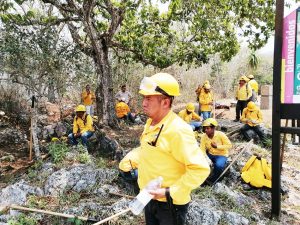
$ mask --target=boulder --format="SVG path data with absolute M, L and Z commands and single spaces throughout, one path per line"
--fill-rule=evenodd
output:
M 247 225 L 249 224 L 249 220 L 244 217 L 241 215 L 237 213 L 233 212 L 224 212 L 221 218 L 222 222 L 225 222 L 225 224 L 232 225 Z
M 187 225 L 217 225 L 222 216 L 222 212 L 220 211 L 203 204 L 203 202 L 198 200 L 197 200 L 191 202 L 188 209 L 187 218 Z M 213 202 L 212 205 L 214 204 Z
M 117 171 L 109 169 L 96 169 L 90 166 L 84 165 L 77 166 L 66 169 L 62 169 L 53 173 L 47 180 L 44 187 L 46 195 L 58 196 L 58 195 L 70 190 L 78 192 L 89 191 L 95 188 L 98 184 L 104 185 L 102 184 L 110 183 L 117 175 Z
M 26 134 L 22 131 L 17 129 L 7 128 L 3 128 L 5 129 L 0 130 L 0 146 L 8 147 L 9 146 L 15 144 L 23 144 L 23 145 L 27 144 L 27 138 Z
M 42 190 L 40 188 L 31 186 L 23 180 L 19 181 L 19 182 L 9 186 L 1 190 L 0 195 L 0 205 L 16 204 L 21 205 L 25 204 L 28 195 L 34 195 L 41 196 L 44 194 Z

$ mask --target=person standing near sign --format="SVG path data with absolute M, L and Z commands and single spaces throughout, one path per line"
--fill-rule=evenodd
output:
M 149 182 L 159 177 L 163 178 L 162 187 L 148 192 L 155 197 L 145 206 L 145 213 L 146 225 L 155 225 L 159 224 L 166 225 L 181 225 L 185 224 L 185 219 L 189 203 L 191 199 L 190 195 L 192 190 L 202 184 L 209 175 L 210 169 L 207 161 L 203 153 L 200 149 L 190 126 L 172 111 L 171 107 L 174 97 L 180 95 L 179 90 L 179 85 L 175 78 L 169 74 L 165 73 L 159 73 L 150 77 L 146 77 L 142 80 L 139 93 L 143 95 L 143 100 L 142 105 L 145 113 L 149 118 L 146 123 L 145 127 L 140 139 L 141 145 L 139 151 L 139 164 L 138 183 L 141 190 L 144 189 Z

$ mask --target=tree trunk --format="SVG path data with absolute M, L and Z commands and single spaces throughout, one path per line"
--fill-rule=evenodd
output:
M 49 102 L 54 103 L 55 101 L 55 93 L 54 82 L 53 78 L 50 77 L 48 81 L 48 97 L 47 95 Z
M 113 87 L 113 83 L 110 64 L 108 58 L 108 49 L 106 44 L 103 39 L 100 44 L 101 48 L 96 52 L 95 51 L 94 60 L 96 69 L 97 77 L 96 99 L 97 107 L 96 105 L 97 114 L 104 124 L 116 128 L 118 127 L 117 119 L 116 119 L 114 111 L 114 102 Z

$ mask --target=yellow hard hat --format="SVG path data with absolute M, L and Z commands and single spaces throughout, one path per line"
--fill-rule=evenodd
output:
M 204 86 L 206 84 L 210 84 L 209 80 L 205 80 L 204 82 Z
M 247 76 L 249 79 L 253 79 L 254 77 L 255 76 L 251 74 Z
M 218 126 L 218 124 L 216 120 L 212 118 L 209 118 L 205 120 L 202 125 L 204 127 L 213 126 L 217 127 L 215 126 Z
M 186 110 L 190 111 L 191 112 L 195 110 L 195 108 L 194 104 L 190 102 L 190 104 L 189 102 L 186 106 Z
M 167 73 L 158 73 L 150 77 L 144 77 L 140 85 L 140 89 L 139 93 L 143 95 L 160 95 L 175 96 L 180 96 L 179 85 L 176 79 L 171 75 Z
M 244 75 L 240 77 L 239 80 L 239 81 L 244 80 L 242 81 L 248 82 L 250 80 Z
M 204 86 L 204 90 L 205 89 L 209 90 L 211 88 L 210 84 L 206 83 Z
M 254 111 L 256 108 L 256 106 L 254 102 L 250 101 L 247 105 L 247 109 L 250 111 Z
M 78 112 L 86 112 L 86 107 L 83 105 L 79 105 L 77 106 L 75 111 Z

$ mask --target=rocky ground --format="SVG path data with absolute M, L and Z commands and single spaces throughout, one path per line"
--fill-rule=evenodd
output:
M 6 137 L 0 143 L 1 170 L 0 199 L 0 205 L 16 204 L 34 208 L 89 217 L 98 220 L 105 218 L 127 207 L 130 199 L 126 197 L 122 197 L 110 194 L 115 193 L 135 196 L 133 184 L 124 183 L 118 176 L 117 162 L 115 157 L 129 150 L 138 145 L 143 125 L 126 126 L 120 130 L 114 131 L 104 128 L 100 130 L 107 135 L 101 146 L 105 146 L 109 149 L 113 149 L 116 154 L 100 157 L 102 149 L 96 142 L 97 150 L 87 152 L 80 148 L 71 148 L 62 142 L 44 142 L 42 149 L 45 155 L 50 152 L 57 152 L 42 161 L 34 161 L 30 167 L 23 170 L 17 170 L 13 173 L 8 173 L 14 170 L 14 163 L 20 159 L 26 159 L 28 154 L 26 131 L 15 129 L 9 130 L 13 125 L 5 126 L 1 123 L 0 133 Z M 258 145 L 254 145 L 251 149 L 245 152 L 242 156 L 232 167 L 223 180 L 212 187 L 206 186 L 197 188 L 193 193 L 193 199 L 189 207 L 187 219 L 189 225 L 205 224 L 209 225 L 214 224 L 300 224 L 300 197 L 299 193 L 300 173 L 300 147 L 288 144 L 286 149 L 282 174 L 282 184 L 289 190 L 282 198 L 282 216 L 280 222 L 270 220 L 271 202 L 271 193 L 269 189 L 255 189 L 242 181 L 240 177 L 240 170 L 252 154 L 256 153 L 267 158 L 270 163 L 271 150 L 262 148 Z M 23 212 L 14 209 L 10 209 L 0 214 L 0 224 L 28 225 L 41 224 L 45 225 L 64 224 L 84 224 L 77 220 L 70 220 L 42 214 Z M 144 224 L 144 216 L 134 216 L 130 212 L 113 220 L 110 224 Z M 229 161 L 233 159 L 245 144 L 236 136 Z M 231 119 L 232 115 L 228 113 L 227 118 Z M 56 126 L 52 124 L 54 131 Z M 109 141 L 114 139 L 113 144 Z

